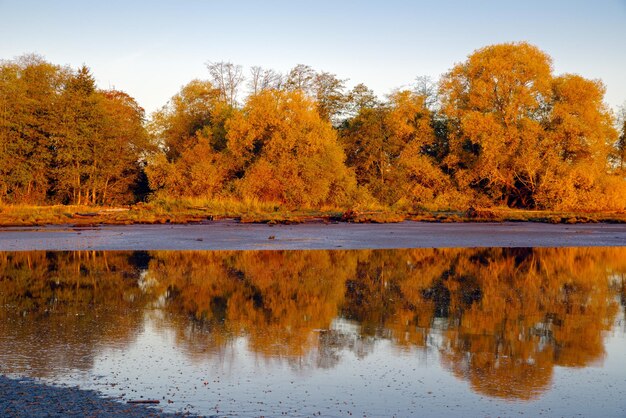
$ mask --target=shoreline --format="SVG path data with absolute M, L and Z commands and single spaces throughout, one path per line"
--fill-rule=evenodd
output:
M 231 220 L 219 220 L 193 224 L 145 225 L 107 225 L 87 226 L 55 225 L 39 227 L 0 227 L 0 251 L 22 251 L 127 250 L 300 250 L 367 249 L 482 247 L 559 247 L 626 246 L 626 224 L 552 224 L 525 222 L 481 223 L 441 223 L 406 221 L 398 223 L 377 224 L 373 223 L 308 223 L 288 225 L 254 224 L 241 223 Z
M 44 417 L 89 416 L 123 417 L 128 418 L 161 417 L 177 417 L 196 416 L 184 413 L 168 413 L 162 411 L 162 406 L 150 407 L 140 404 L 132 404 L 124 403 L 112 398 L 104 397 L 94 390 L 86 390 L 75 387 L 54 386 L 41 381 L 26 377 L 13 378 L 0 374 L 0 416 L 17 418 Z
M 69 205 L 35 206 L 22 206 L 0 205 L 0 228 L 39 227 L 51 226 L 66 227 L 83 227 L 107 225 L 152 225 L 201 224 L 213 221 L 235 221 L 240 223 L 281 224 L 336 223 L 398 223 L 406 221 L 440 223 L 486 223 L 525 222 L 555 224 L 585 224 L 589 223 L 626 224 L 626 212 L 604 211 L 589 212 L 583 211 L 557 211 L 502 208 L 477 208 L 471 207 L 466 210 L 458 210 L 407 212 L 390 210 L 310 209 L 281 210 L 281 208 L 257 207 L 235 202 L 233 207 L 215 204 L 205 207 L 197 206 L 184 202 L 173 201 L 156 203 L 138 204 L 125 207 L 101 207 Z

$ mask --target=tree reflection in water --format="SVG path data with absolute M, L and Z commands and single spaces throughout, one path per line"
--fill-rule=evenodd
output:
M 21 372 L 28 369 L 37 377 L 45 377 L 57 369 L 74 369 L 85 371 L 91 368 L 94 355 L 104 347 L 123 346 L 131 342 L 142 328 L 142 311 L 138 307 L 145 305 L 150 298 L 139 287 L 141 260 L 130 253 L 82 252 L 34 252 L 0 253 L 0 372 Z
M 621 305 L 625 306 L 626 248 L 508 249 L 426 249 L 351 251 L 71 252 L 0 253 L 0 350 L 4 373 L 32 369 L 43 375 L 56 367 L 88 370 L 95 355 L 104 347 L 125 347 L 142 329 L 144 309 L 163 311 L 157 326 L 175 331 L 178 347 L 197 359 L 224 351 L 237 337 L 245 337 L 251 351 L 261 358 L 287 360 L 295 367 L 333 368 L 347 350 L 364 357 L 374 350 L 376 340 L 387 339 L 398 349 L 437 350 L 443 366 L 478 392 L 490 396 L 522 400 L 535 398 L 550 386 L 555 366 L 582 367 L 602 361 L 604 332 L 612 328 Z

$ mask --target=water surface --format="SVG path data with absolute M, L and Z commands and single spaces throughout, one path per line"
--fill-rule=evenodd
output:
M 624 316 L 626 301 L 626 248 L 527 248 L 304 251 L 0 252 L 0 374 L 35 377 L 54 384 L 76 385 L 125 400 L 158 398 L 166 411 L 190 411 L 203 415 L 290 416 L 403 416 L 421 414 L 432 416 L 511 416 L 519 414 L 557 416 L 626 416 L 626 342 Z

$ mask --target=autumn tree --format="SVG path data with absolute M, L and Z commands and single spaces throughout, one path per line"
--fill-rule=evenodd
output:
M 127 203 L 135 200 L 134 187 L 141 174 L 140 160 L 147 147 L 146 137 L 143 125 L 143 111 L 133 99 L 121 92 L 105 92 L 97 88 L 89 69 L 84 66 L 75 71 L 50 64 L 36 56 L 25 56 L 12 61 L 3 62 L 0 67 L 0 198 L 9 202 L 39 204 L 50 203 L 98 204 Z
M 145 176 L 143 172 L 147 156 L 154 151 L 144 127 L 144 109 L 140 107 L 134 98 L 123 92 L 114 90 L 100 92 L 100 106 L 102 110 L 103 126 L 102 141 L 93 147 L 94 157 L 92 162 L 90 178 L 91 182 L 91 204 L 131 203 L 140 197 L 142 182 Z
M 299 64 L 288 73 L 283 88 L 288 91 L 300 91 L 315 101 L 317 105 L 318 112 L 323 119 L 331 122 L 335 125 L 339 124 L 347 106 L 348 97 L 344 91 L 346 80 L 340 79 L 334 74 L 327 72 L 317 72 L 310 66 Z
M 299 64 L 292 68 L 286 76 L 284 87 L 285 89 L 291 91 L 298 90 L 308 95 L 313 96 L 313 91 L 314 81 L 316 74 L 315 70 L 311 67 L 303 64 Z
M 581 76 L 569 74 L 554 78 L 552 85 L 552 99 L 547 123 L 545 149 L 542 153 L 543 157 L 542 176 L 537 195 L 537 203 L 541 206 L 562 209 L 597 209 L 619 208 L 626 206 L 626 190 L 619 179 L 610 177 L 608 164 L 612 146 L 618 140 L 611 114 L 603 103 L 603 98 L 605 89 L 601 82 L 585 79 Z M 607 193 L 616 197 L 618 201 L 609 202 L 606 198 Z
M 366 187 L 382 204 L 392 205 L 404 202 L 413 205 L 432 204 L 437 196 L 455 188 L 438 166 L 437 162 L 429 152 L 437 143 L 431 123 L 433 114 L 426 108 L 425 97 L 407 90 L 391 94 L 389 103 L 372 108 L 364 106 L 355 117 L 348 120 L 341 130 L 341 138 L 347 153 L 347 164 L 355 169 L 359 184 Z M 439 202 L 445 206 L 450 203 Z
M 331 121 L 334 125 L 338 125 L 341 121 L 346 105 L 347 97 L 344 92 L 346 80 L 339 79 L 336 75 L 326 72 L 320 72 L 315 75 L 313 84 L 315 92 L 315 99 L 317 103 L 318 112 L 323 119 Z
M 388 197 L 386 191 L 395 191 L 388 187 L 390 167 L 393 160 L 398 158 L 400 151 L 400 144 L 392 143 L 386 133 L 385 121 L 387 109 L 380 107 L 374 108 L 362 108 L 354 118 L 347 120 L 340 132 L 340 137 L 347 156 L 346 164 L 355 170 L 357 180 L 359 185 L 365 187 L 382 203 L 394 202 L 395 196 Z
M 360 83 L 355 86 L 347 93 L 346 102 L 346 113 L 349 118 L 356 116 L 362 109 L 369 108 L 374 108 L 380 104 L 379 100 L 373 91 L 364 84 Z
M 0 201 L 19 203 L 45 203 L 50 189 L 51 177 L 50 167 L 53 155 L 53 142 L 52 138 L 56 125 L 56 108 L 59 93 L 62 89 L 67 75 L 67 71 L 44 61 L 41 57 L 34 55 L 27 55 L 12 61 L 0 61 Z
M 229 109 L 222 98 L 222 93 L 210 81 L 194 80 L 181 88 L 180 92 L 173 96 L 167 104 L 153 114 L 149 126 L 149 131 L 155 143 L 164 151 L 168 161 L 173 161 L 177 160 L 195 137 L 200 134 L 211 138 L 215 148 L 223 147 L 225 143 L 223 132 L 223 124 Z
M 104 127 L 102 113 L 98 103 L 99 97 L 96 92 L 95 80 L 87 67 L 83 66 L 76 73 L 71 75 L 60 99 L 60 121 L 55 138 L 55 175 L 57 179 L 53 192 L 63 201 L 74 204 L 84 204 L 91 203 L 90 188 L 92 179 L 90 177 L 92 168 L 97 157 L 95 152 L 97 145 L 103 142 L 103 131 Z
M 157 198 L 175 198 L 194 197 L 211 198 L 219 196 L 225 189 L 226 183 L 231 177 L 231 166 L 223 154 L 211 147 L 207 138 L 200 136 L 194 138 L 190 144 L 176 161 L 168 162 L 163 153 L 156 153 L 149 159 L 146 171 L 152 192 Z
M 551 141 L 556 147 L 556 152 L 562 161 L 572 164 L 584 162 L 588 165 L 598 165 L 604 170 L 610 146 L 615 135 L 612 125 L 612 119 L 610 113 L 603 103 L 605 88 L 601 81 L 587 80 L 580 76 L 567 74 L 553 79 L 553 97 L 550 115 L 551 125 L 548 130 L 555 136 Z
M 149 127 L 152 140 L 161 149 L 150 157 L 146 169 L 150 185 L 154 192 L 171 197 L 184 197 L 213 196 L 222 189 L 228 169 L 222 162 L 221 152 L 226 148 L 226 122 L 234 110 L 224 99 L 222 92 L 209 81 L 193 80 L 171 99 L 167 105 L 153 114 Z
M 332 126 L 321 118 L 316 110 L 316 103 L 308 98 L 300 91 L 282 91 L 270 90 L 249 98 L 245 107 L 228 122 L 228 151 L 232 154 L 238 173 L 237 189 L 242 197 L 255 198 L 265 201 L 281 203 L 289 207 L 314 206 L 345 203 L 354 191 L 355 181 L 353 176 L 344 164 L 345 157 Z
M 443 113 L 447 119 L 449 153 L 444 162 L 466 196 L 471 194 L 480 201 L 526 208 L 538 207 L 560 209 L 620 209 L 626 207 L 626 184 L 613 176 L 608 176 L 610 148 L 617 140 L 610 113 L 603 102 L 605 87 L 598 81 L 589 80 L 577 75 L 552 76 L 550 57 L 537 48 L 526 43 L 509 43 L 484 47 L 470 55 L 467 61 L 457 65 L 442 79 L 440 87 Z M 602 198 L 608 193 L 610 198 Z
M 143 124 L 144 112 L 134 99 L 122 92 L 98 90 L 92 75 L 87 67 L 83 66 L 74 74 L 70 75 L 64 90 L 59 99 L 59 120 L 54 136 L 54 170 L 55 180 L 52 192 L 56 200 L 67 203 L 93 205 L 97 204 L 130 203 L 135 200 L 134 189 L 141 176 L 140 160 L 144 157 L 149 145 Z
M 441 208 L 458 207 L 464 203 L 464 198 L 456 192 L 456 186 L 447 174 L 442 171 L 438 160 L 441 144 L 434 128 L 435 122 L 433 113 L 428 109 L 428 97 L 405 91 L 392 96 L 393 109 L 388 118 L 388 123 L 392 133 L 405 145 L 398 159 L 398 166 L 401 184 L 402 198 L 410 203 L 410 207 Z
M 424 97 L 425 106 L 430 110 L 434 111 L 438 101 L 438 86 L 437 82 L 433 80 L 430 76 L 419 76 L 416 77 L 412 86 L 412 90 L 417 94 Z
M 458 64 L 442 78 L 440 89 L 442 109 L 450 124 L 450 153 L 446 161 L 447 166 L 452 170 L 464 193 L 469 193 L 473 190 L 483 193 L 495 202 L 524 207 L 532 206 L 542 161 L 539 149 L 543 136 L 542 122 L 551 93 L 551 59 L 537 48 L 526 43 L 511 43 L 485 47 L 473 53 L 466 62 Z

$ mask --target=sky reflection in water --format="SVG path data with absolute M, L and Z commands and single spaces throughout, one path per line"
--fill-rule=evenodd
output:
M 344 251 L 86 252 L 40 252 L 0 253 L 0 373 L 33 376 L 52 382 L 78 385 L 124 399 L 157 398 L 166 410 L 189 410 L 202 414 L 278 415 L 403 415 L 423 413 L 431 415 L 512 415 L 520 411 L 531 414 L 624 416 L 626 412 L 626 344 L 624 318 L 626 271 L 626 248 L 496 249 L 433 249 Z

